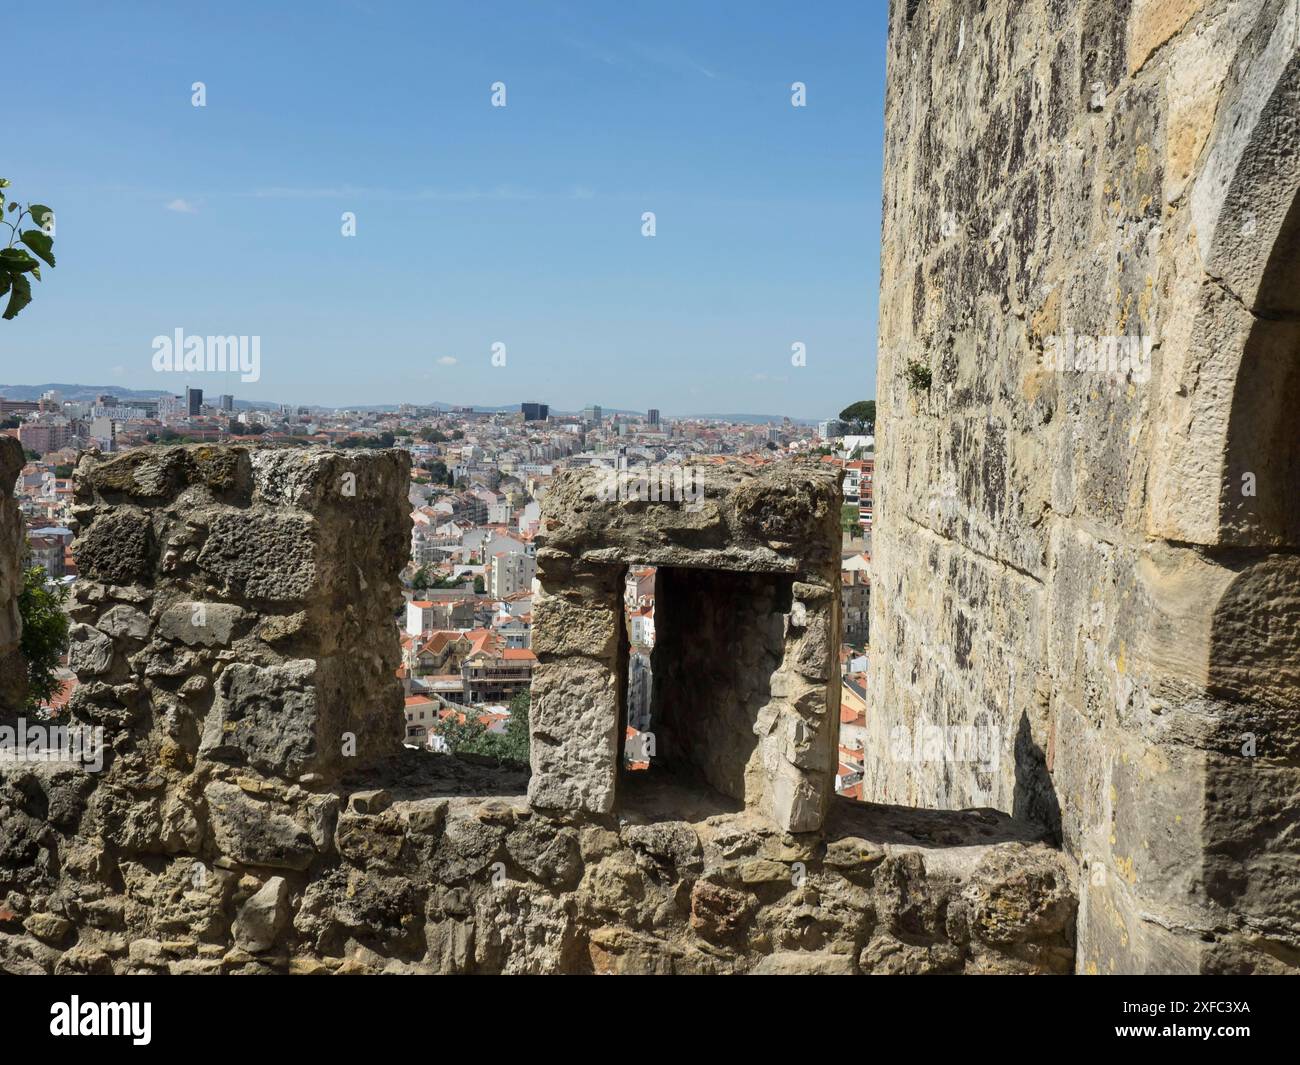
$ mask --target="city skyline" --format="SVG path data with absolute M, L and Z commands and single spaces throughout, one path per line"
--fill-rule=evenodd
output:
M 435 399 L 426 402 L 404 401 L 368 404 L 341 404 L 301 403 L 291 399 L 269 400 L 251 400 L 236 393 L 204 393 L 202 386 L 184 386 L 176 391 L 161 389 L 134 389 L 112 384 L 85 384 L 77 382 L 40 382 L 36 383 L 0 383 L 0 399 L 35 401 L 48 391 L 58 391 L 62 399 L 69 399 L 74 393 L 90 398 L 92 393 L 115 396 L 129 406 L 132 399 L 152 400 L 162 396 L 184 397 L 191 390 L 209 395 L 215 400 L 231 399 L 235 407 L 278 409 L 289 407 L 325 411 L 396 411 L 402 408 L 437 409 L 448 413 L 468 410 L 485 414 L 519 412 L 523 406 L 538 403 L 553 416 L 571 417 L 580 415 L 591 404 L 569 405 L 567 400 L 561 405 L 535 399 L 495 404 L 461 403 Z M 778 411 L 761 412 L 679 411 L 654 407 L 628 408 L 595 404 L 606 415 L 630 415 L 645 418 L 652 413 L 666 420 L 704 419 L 709 420 L 775 420 L 788 419 L 793 423 L 810 424 L 836 417 L 838 412 L 829 410 L 817 417 L 797 417 Z M 838 399 L 831 406 L 840 406 Z

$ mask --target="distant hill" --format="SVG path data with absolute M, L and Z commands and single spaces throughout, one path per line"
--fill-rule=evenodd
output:
M 93 401 L 99 395 L 112 395 L 123 401 L 156 399 L 162 396 L 177 394 L 166 390 L 137 390 L 114 385 L 90 385 L 63 383 L 47 383 L 35 385 L 0 384 L 0 396 L 13 400 L 37 401 L 45 391 L 57 390 L 65 400 L 80 402 Z M 756 424 L 780 424 L 783 420 L 783 415 L 761 414 L 678 414 L 666 411 L 662 415 L 666 420 L 677 419 L 717 421 Z M 365 412 L 395 412 L 399 404 L 329 406 L 317 404 L 294 404 L 321 411 L 347 409 Z M 472 405 L 471 410 L 480 413 L 503 413 L 520 411 L 521 403 L 497 405 Z M 275 409 L 279 404 L 261 401 L 237 400 L 234 405 L 239 409 Z M 433 401 L 412 405 L 445 411 L 469 405 Z M 602 408 L 602 415 L 608 416 L 613 414 L 643 416 L 645 412 L 618 408 Z M 551 410 L 554 415 L 577 415 L 581 410 L 563 410 L 553 406 Z M 792 423 L 802 425 L 817 424 L 815 419 L 791 418 Z
M 0 394 L 8 399 L 30 401 L 39 400 L 43 393 L 50 390 L 57 390 L 64 399 L 74 401 L 92 401 L 99 395 L 107 394 L 123 399 L 156 399 L 162 396 L 173 394 L 164 390 L 136 390 L 110 385 L 90 385 L 55 383 L 32 385 L 14 385 L 0 384 Z
M 58 391 L 64 400 L 75 402 L 93 402 L 99 395 L 111 395 L 128 405 L 133 401 L 144 400 L 155 400 L 163 396 L 181 394 L 164 390 L 143 390 L 126 388 L 116 385 L 91 385 L 60 383 L 46 383 L 34 385 L 16 385 L 0 384 L 0 397 L 12 400 L 29 401 L 39 400 L 43 393 L 52 390 Z M 274 409 L 279 405 L 267 402 L 246 401 L 235 399 L 236 409 Z
M 680 414 L 664 410 L 661 415 L 664 420 L 698 420 L 719 421 L 746 424 L 780 424 L 786 416 L 769 414 Z M 452 404 L 436 401 L 424 403 L 416 402 L 412 406 L 443 411 L 468 407 L 472 412 L 489 414 L 519 412 L 521 403 L 494 406 L 484 405 Z M 358 411 L 387 413 L 398 411 L 399 404 L 383 404 L 379 405 L 350 405 L 345 408 Z M 602 418 L 615 414 L 644 417 L 645 411 L 618 408 L 602 407 Z M 581 409 L 567 410 L 552 405 L 549 412 L 554 416 L 575 416 L 581 413 Z M 800 425 L 815 425 L 818 419 L 790 418 L 792 423 Z M 342 409 L 318 405 L 307 405 L 314 410 Z

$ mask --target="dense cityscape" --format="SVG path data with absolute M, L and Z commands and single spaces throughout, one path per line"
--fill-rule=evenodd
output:
M 810 455 L 844 471 L 840 761 L 836 782 L 838 793 L 861 799 L 868 666 L 874 403 L 857 404 L 817 424 L 664 417 L 660 411 L 606 411 L 594 403 L 572 413 L 553 412 L 546 403 L 524 402 L 515 409 L 403 405 L 382 409 L 326 409 L 294 405 L 256 406 L 188 387 L 183 394 L 116 394 L 73 386 L 39 388 L 39 398 L 0 398 L 3 432 L 21 442 L 27 460 L 17 488 L 33 568 L 40 567 L 51 587 L 71 586 L 78 576 L 72 546 L 72 472 L 82 449 L 112 454 L 151 444 L 217 443 L 348 448 L 400 448 L 410 453 L 412 530 L 409 559 L 401 575 L 405 605 L 399 617 L 407 745 L 442 752 L 466 751 L 526 762 L 528 696 L 535 662 L 531 633 L 541 503 L 557 471 L 577 466 L 631 473 L 648 468 L 687 469 L 724 461 L 764 466 Z M 629 572 L 624 600 L 628 658 L 625 767 L 644 770 L 653 760 L 651 700 L 655 638 L 655 570 L 642 566 Z M 57 721 L 78 681 L 64 657 L 56 671 L 57 687 L 38 703 L 40 714 Z

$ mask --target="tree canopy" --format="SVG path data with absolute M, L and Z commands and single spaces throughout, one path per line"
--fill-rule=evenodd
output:
M 869 425 L 874 426 L 876 415 L 876 402 L 872 400 L 866 400 L 853 403 L 840 412 L 839 418 L 843 421 L 863 426 Z
M 530 694 L 525 691 L 515 695 L 510 704 L 510 717 L 504 733 L 491 733 L 474 715 L 475 707 L 465 707 L 465 722 L 461 723 L 450 717 L 441 720 L 435 729 L 452 753 L 468 752 L 526 765 L 529 760 L 529 718 Z

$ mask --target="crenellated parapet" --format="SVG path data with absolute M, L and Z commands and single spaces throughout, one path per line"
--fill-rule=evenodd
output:
M 0 973 L 784 973 L 1067 972 L 1073 963 L 1076 870 L 1030 826 L 989 810 L 945 813 L 859 804 L 834 796 L 837 473 L 816 468 L 706 471 L 698 510 L 587 496 L 588 479 L 560 477 L 550 499 L 535 643 L 543 665 L 532 697 L 533 778 L 526 767 L 405 748 L 398 664 L 399 574 L 409 555 L 409 461 L 403 452 L 189 446 L 81 456 L 75 475 L 78 577 L 73 604 L 72 662 L 80 680 L 62 723 L 90 736 L 79 757 L 0 756 Z M 656 665 L 665 764 L 625 779 L 618 760 L 621 569 L 634 559 L 659 565 L 671 627 Z

